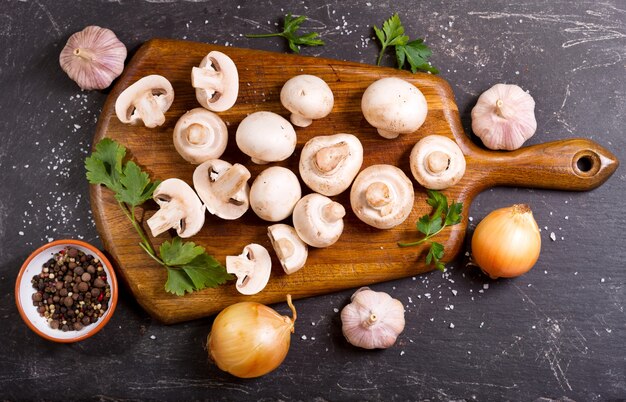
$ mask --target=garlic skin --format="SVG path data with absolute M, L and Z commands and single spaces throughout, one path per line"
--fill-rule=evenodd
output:
M 487 148 L 494 150 L 514 150 L 520 148 L 526 140 L 534 135 L 537 125 L 534 113 L 535 103 L 532 97 L 517 85 L 496 84 L 481 95 L 471 113 L 472 121 L 472 130 L 482 141 Z
M 350 303 L 341 311 L 342 329 L 343 333 L 348 342 L 355 346 L 367 349 L 384 349 L 393 345 L 405 326 L 404 307 L 400 301 L 383 292 L 375 292 L 366 287 L 358 289 L 352 296 Z
M 81 31 L 71 35 L 59 57 L 59 62 L 61 67 L 71 79 L 75 81 L 82 90 L 104 89 L 108 87 L 114 79 L 122 73 L 127 53 L 126 47 L 111 30 L 97 26 L 88 26 Z

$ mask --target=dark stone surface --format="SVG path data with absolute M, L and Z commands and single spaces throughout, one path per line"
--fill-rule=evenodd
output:
M 626 111 L 626 13 L 624 1 L 532 2 L 385 2 L 348 0 L 312 4 L 300 1 L 216 2 L 3 1 L 0 5 L 0 184 L 0 399 L 49 399 L 374 400 L 532 400 L 541 397 L 588 401 L 626 398 L 625 244 L 623 202 L 626 197 L 626 176 L 622 166 L 604 186 L 587 194 L 519 189 L 495 189 L 481 194 L 471 206 L 472 229 L 490 210 L 515 203 L 530 203 L 542 230 L 543 250 L 537 266 L 525 276 L 514 280 L 491 281 L 467 265 L 462 255 L 443 276 L 439 272 L 373 286 L 405 302 L 407 326 L 396 345 L 385 351 L 359 351 L 344 342 L 338 311 L 348 302 L 351 291 L 296 302 L 300 317 L 286 362 L 275 373 L 256 380 L 236 380 L 209 363 L 203 347 L 212 319 L 166 327 L 149 319 L 123 288 L 117 311 L 107 327 L 91 339 L 72 345 L 53 344 L 38 337 L 23 324 L 14 305 L 13 285 L 20 265 L 32 250 L 54 238 L 79 238 L 100 245 L 91 217 L 83 165 L 106 92 L 80 92 L 58 67 L 58 55 L 69 35 L 92 23 L 113 29 L 131 52 L 151 37 L 177 38 L 285 52 L 286 46 L 279 40 L 254 40 L 241 37 L 242 33 L 273 31 L 282 14 L 289 12 L 311 16 L 305 27 L 320 32 L 327 46 L 303 50 L 303 54 L 374 63 L 378 51 L 370 28 L 397 10 L 412 37 L 424 36 L 434 52 L 432 60 L 452 86 L 469 133 L 469 113 L 479 94 L 497 82 L 515 83 L 530 91 L 537 103 L 538 132 L 528 143 L 532 144 L 579 136 L 593 139 L 626 161 L 624 126 Z M 276 308 L 286 314 L 285 304 Z

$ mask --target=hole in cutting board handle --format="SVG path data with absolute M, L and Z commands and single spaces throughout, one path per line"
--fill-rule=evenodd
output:
M 579 176 L 585 177 L 589 177 L 593 176 L 600 170 L 601 164 L 600 158 L 598 154 L 590 150 L 584 150 L 579 152 L 573 157 L 572 162 L 572 167 L 575 173 Z

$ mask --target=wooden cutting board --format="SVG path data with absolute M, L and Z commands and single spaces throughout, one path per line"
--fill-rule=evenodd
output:
M 364 167 L 382 163 L 396 165 L 411 177 L 408 160 L 410 150 L 419 139 L 430 134 L 444 135 L 455 140 L 466 156 L 467 166 L 466 174 L 458 184 L 444 191 L 449 200 L 456 200 L 464 203 L 462 223 L 446 230 L 433 239 L 445 245 L 445 261 L 451 261 L 461 250 L 466 230 L 469 207 L 475 195 L 491 186 L 518 186 L 568 190 L 590 190 L 602 184 L 617 169 L 618 161 L 610 152 L 590 140 L 574 139 L 527 147 L 513 152 L 491 152 L 476 146 L 463 131 L 453 93 L 447 82 L 440 77 L 342 61 L 181 41 L 155 39 L 144 44 L 132 59 L 108 96 L 98 123 L 94 144 L 104 137 L 109 137 L 125 145 L 131 158 L 148 171 L 153 179 L 179 178 L 191 184 L 194 167 L 178 155 L 172 143 L 172 132 L 178 118 L 190 109 L 199 107 L 190 80 L 191 69 L 210 51 L 219 50 L 230 56 L 239 68 L 240 90 L 237 105 L 220 115 L 228 125 L 230 137 L 228 146 L 222 159 L 247 165 L 253 175 L 251 181 L 266 167 L 253 164 L 237 148 L 234 137 L 239 122 L 249 113 L 265 110 L 288 116 L 279 99 L 280 90 L 286 79 L 299 74 L 313 74 L 325 80 L 334 93 L 335 103 L 332 113 L 308 127 L 297 129 L 298 143 L 295 153 L 288 160 L 277 164 L 297 171 L 300 152 L 304 143 L 312 137 L 345 132 L 357 135 L 364 147 Z M 307 265 L 295 274 L 286 276 L 273 252 L 265 230 L 269 226 L 250 210 L 237 221 L 225 221 L 208 214 L 204 229 L 190 240 L 203 246 L 223 264 L 227 255 L 239 255 L 246 244 L 256 242 L 269 249 L 273 259 L 272 275 L 266 288 L 255 296 L 243 296 L 236 291 L 234 281 L 215 289 L 208 289 L 181 297 L 165 293 L 166 272 L 140 249 L 138 236 L 119 208 L 111 192 L 101 186 L 91 186 L 91 200 L 97 227 L 107 251 L 115 262 L 116 268 L 142 307 L 154 317 L 167 324 L 198 318 L 216 313 L 227 306 L 240 301 L 255 301 L 267 304 L 284 301 L 288 293 L 297 299 L 419 274 L 433 269 L 424 264 L 424 250 L 420 248 L 399 248 L 395 243 L 418 238 L 414 223 L 420 216 L 432 211 L 425 201 L 426 191 L 412 179 L 415 187 L 415 204 L 412 213 L 404 223 L 390 230 L 377 230 L 363 223 L 350 211 L 349 191 L 332 198 L 346 206 L 345 229 L 340 241 L 326 249 L 310 249 Z M 428 101 L 428 118 L 417 132 L 391 140 L 383 139 L 364 119 L 360 109 L 361 94 L 373 81 L 386 76 L 400 77 L 418 86 Z M 169 79 L 175 89 L 175 99 L 163 126 L 153 129 L 122 124 L 115 115 L 114 104 L 119 94 L 132 83 L 148 74 L 159 74 Z M 156 211 L 156 204 L 150 202 L 138 215 L 146 219 Z M 172 235 L 165 234 L 151 240 L 156 248 Z M 301 182 L 304 194 L 311 191 Z

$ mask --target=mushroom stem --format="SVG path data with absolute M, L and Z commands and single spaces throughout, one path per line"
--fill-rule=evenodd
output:
M 223 92 L 223 77 L 221 72 L 216 71 L 206 68 L 192 67 L 192 87 L 197 88 L 212 90 L 216 92 Z
M 386 130 L 381 129 L 377 129 L 378 133 L 384 138 L 389 139 L 393 139 L 398 137 L 400 133 Z
M 435 174 L 439 174 L 447 170 L 449 166 L 450 159 L 446 153 L 439 151 L 432 151 L 426 158 L 425 163 L 426 167 L 431 173 Z
M 505 119 L 510 117 L 510 116 L 507 109 L 504 104 L 504 103 L 501 99 L 497 99 L 495 107 L 496 113 L 499 117 L 505 118 Z
M 212 134 L 212 130 L 208 127 L 202 124 L 194 123 L 189 126 L 186 131 L 187 140 L 189 144 L 196 145 L 203 145 L 207 143 L 211 134 Z
M 165 117 L 163 112 L 159 106 L 156 100 L 155 96 L 148 92 L 143 96 L 139 98 L 137 102 L 133 105 L 136 109 L 136 113 L 140 115 L 143 121 L 145 126 L 149 128 L 153 128 L 162 125 L 165 121 Z
M 160 209 L 150 218 L 146 221 L 151 231 L 153 238 L 172 228 L 179 230 L 182 224 L 181 222 L 185 216 L 185 211 L 177 202 L 173 201 L 162 205 Z
M 294 113 L 292 113 L 290 117 L 291 123 L 299 127 L 307 127 L 312 124 L 312 119 L 307 118 L 301 115 Z
M 227 201 L 232 199 L 236 201 L 244 201 L 239 195 L 245 187 L 246 183 L 251 176 L 250 172 L 242 164 L 234 164 L 233 166 L 218 176 L 214 184 L 213 183 L 214 195 L 223 201 Z
M 322 211 L 322 217 L 325 222 L 332 223 L 341 220 L 345 215 L 345 208 L 339 203 L 335 202 L 331 202 L 323 206 Z
M 274 248 L 279 259 L 287 259 L 293 255 L 295 250 L 293 243 L 289 240 L 285 238 L 281 238 L 274 242 Z
M 347 143 L 342 141 L 342 142 L 322 148 L 316 152 L 314 161 L 316 166 L 321 173 L 329 173 L 336 169 L 339 164 L 349 156 L 350 149 Z
M 378 321 L 378 317 L 373 313 L 371 313 L 369 317 L 363 323 L 364 326 L 369 327 L 373 325 Z
M 391 193 L 389 187 L 385 183 L 381 182 L 372 182 L 367 188 L 365 193 L 365 197 L 367 202 L 371 207 L 375 208 L 379 208 L 384 206 L 390 203 L 392 199 Z

